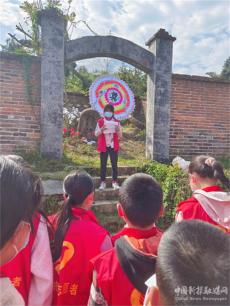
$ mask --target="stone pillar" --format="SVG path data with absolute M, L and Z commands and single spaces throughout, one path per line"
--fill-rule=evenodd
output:
M 153 53 L 155 58 L 154 64 L 152 72 L 148 75 L 147 82 L 147 99 L 146 122 L 146 154 L 147 158 L 165 162 L 169 160 L 169 150 L 170 114 L 171 88 L 172 60 L 173 42 L 177 39 L 161 28 L 146 44 L 149 48 L 149 51 Z
M 41 26 L 41 46 L 42 50 L 41 61 L 41 147 L 40 149 L 43 156 L 59 159 L 62 157 L 62 139 L 63 117 L 63 102 L 64 80 L 64 44 L 65 22 L 63 17 L 58 13 L 56 9 L 42 10 L 39 16 L 39 22 Z

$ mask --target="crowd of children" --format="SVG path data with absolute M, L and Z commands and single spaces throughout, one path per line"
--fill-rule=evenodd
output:
M 230 243 L 230 208 L 229 179 L 225 176 L 222 165 L 210 156 L 198 156 L 189 165 L 189 183 L 194 195 L 177 205 L 175 222 L 164 234 L 156 225 L 157 219 L 163 215 L 163 191 L 157 181 L 151 176 L 141 173 L 130 175 L 120 187 L 117 208 L 118 214 L 125 222 L 124 228 L 112 237 L 100 224 L 91 210 L 94 200 L 94 185 L 91 176 L 85 172 L 75 172 L 68 175 L 63 181 L 64 203 L 58 214 L 46 217 L 41 211 L 42 187 L 40 178 L 32 172 L 27 164 L 18 156 L 0 156 L 0 202 L 1 220 L 0 243 L 0 305 L 104 305 L 153 305 L 229 305 L 230 263 L 229 259 Z M 217 185 L 221 183 L 225 190 Z

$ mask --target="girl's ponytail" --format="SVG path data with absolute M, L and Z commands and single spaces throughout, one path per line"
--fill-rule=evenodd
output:
M 221 163 L 215 160 L 213 164 L 212 165 L 214 175 L 214 179 L 215 178 L 221 182 L 226 188 L 229 192 L 230 188 L 230 181 L 226 176 L 224 172 L 224 170 Z
M 201 155 L 196 157 L 195 157 L 189 166 L 189 173 L 193 174 L 193 172 L 197 173 L 200 177 L 205 178 L 213 178 L 217 180 L 225 186 L 227 190 L 230 190 L 230 183 L 229 179 L 225 176 L 224 171 L 224 169 L 221 163 L 214 158 L 209 156 Z
M 84 172 L 76 172 L 68 175 L 64 180 L 63 186 L 66 197 L 65 203 L 58 217 L 57 225 L 57 229 L 54 238 L 54 262 L 60 257 L 62 248 L 63 241 L 72 219 L 75 218 L 72 213 L 72 207 L 79 206 L 83 203 L 87 196 L 94 191 L 94 185 L 91 177 L 88 173 Z
M 59 258 L 61 254 L 62 246 L 64 238 L 69 226 L 71 220 L 73 216 L 72 215 L 71 205 L 72 201 L 70 198 L 68 198 L 65 203 L 63 208 L 58 216 L 57 229 L 54 236 L 54 251 L 53 258 L 55 262 L 58 258 Z

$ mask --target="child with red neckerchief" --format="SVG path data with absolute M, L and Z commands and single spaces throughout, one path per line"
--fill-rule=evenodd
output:
M 176 221 L 178 222 L 183 220 L 198 219 L 212 224 L 218 227 L 224 231 L 230 233 L 230 196 L 229 192 L 225 192 L 217 183 L 221 183 L 229 191 L 230 184 L 229 179 L 225 176 L 223 166 L 213 157 L 200 155 L 193 159 L 189 166 L 188 173 L 189 171 L 189 183 L 193 193 L 192 197 L 179 203 L 177 207 Z

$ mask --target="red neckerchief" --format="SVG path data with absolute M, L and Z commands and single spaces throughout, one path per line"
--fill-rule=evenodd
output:
M 144 230 L 138 229 L 125 227 L 117 233 L 111 237 L 113 243 L 122 236 L 126 236 L 131 237 L 138 239 L 144 239 L 149 238 L 156 235 L 158 230 L 157 229 L 155 225 L 150 229 L 148 230 Z
M 207 192 L 218 191 L 223 191 L 223 190 L 220 186 L 214 185 L 213 186 L 209 186 L 202 189 L 202 190 Z

